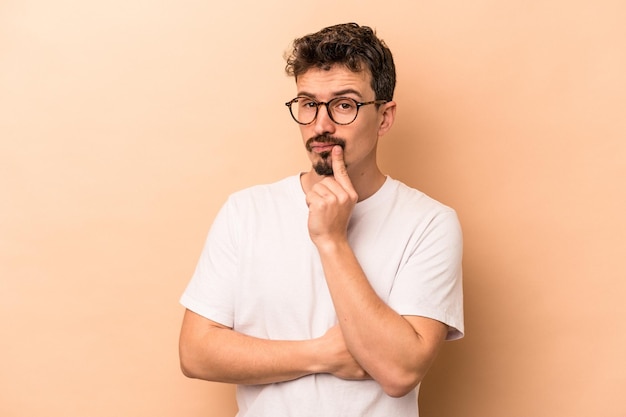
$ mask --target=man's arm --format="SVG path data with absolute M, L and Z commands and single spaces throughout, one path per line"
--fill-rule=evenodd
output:
M 315 373 L 329 373 L 344 379 L 371 379 L 349 353 L 345 345 L 341 333 L 332 329 L 320 338 L 300 341 L 282 341 L 262 339 L 244 335 L 186 309 L 180 334 L 179 349 L 181 368 L 185 376 L 212 381 L 240 384 L 263 384 L 287 381 Z
M 396 397 L 406 395 L 422 380 L 435 357 L 447 333 L 447 326 L 435 320 L 416 316 L 404 317 L 395 312 L 378 297 L 365 275 L 348 242 L 347 235 L 347 224 L 358 197 L 346 171 L 341 147 L 336 146 L 332 153 L 334 177 L 328 177 L 313 186 L 307 197 L 309 208 L 309 233 L 319 252 L 328 286 L 348 350 L 369 375 L 379 383 L 388 395 Z
M 348 349 L 361 366 L 379 383 L 388 395 L 396 397 L 404 396 L 422 380 L 435 358 L 448 330 L 446 325 L 435 320 L 417 316 L 400 316 L 379 298 L 371 286 L 349 246 L 345 245 L 327 245 L 319 250 L 328 285 Z

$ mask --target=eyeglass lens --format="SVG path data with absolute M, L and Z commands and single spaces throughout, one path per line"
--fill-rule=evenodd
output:
M 321 103 L 306 97 L 299 97 L 293 101 L 290 107 L 293 116 L 299 123 L 308 124 L 314 121 L 318 113 L 320 107 L 325 105 L 329 113 L 330 118 L 336 123 L 341 124 L 348 124 L 355 120 L 358 112 L 358 106 L 356 101 L 350 98 L 339 97 L 331 100 L 327 103 Z

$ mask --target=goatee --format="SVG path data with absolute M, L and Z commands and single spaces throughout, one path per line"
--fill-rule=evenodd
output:
M 333 176 L 334 174 L 332 166 L 331 152 L 329 151 L 319 153 L 320 160 L 313 164 L 313 168 L 318 175 L 323 176 Z M 345 140 L 327 135 L 320 135 L 310 138 L 305 145 L 307 151 L 311 152 L 312 150 L 311 143 L 315 142 L 318 143 L 331 144 L 338 145 L 345 149 Z
M 334 176 L 334 173 L 332 165 L 332 161 L 330 157 L 331 152 L 323 152 L 319 154 L 321 160 L 314 164 L 313 167 L 316 173 L 321 176 Z

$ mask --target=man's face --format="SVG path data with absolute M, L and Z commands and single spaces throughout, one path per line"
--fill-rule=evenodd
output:
M 330 151 L 334 145 L 341 145 L 344 149 L 344 157 L 349 173 L 356 175 L 366 172 L 371 169 L 376 169 L 376 148 L 382 116 L 382 110 L 373 105 L 362 106 L 355 121 L 347 125 L 339 125 L 333 122 L 328 115 L 327 108 L 321 104 L 318 110 L 317 118 L 310 125 L 300 125 L 301 132 L 309 158 L 318 175 L 332 175 L 332 169 L 330 157 Z M 329 71 L 314 68 L 299 76 L 296 82 L 298 96 L 304 96 L 320 102 L 326 102 L 337 97 L 346 97 L 354 99 L 358 102 L 367 102 L 375 99 L 375 94 L 370 84 L 371 75 L 366 71 L 355 73 L 342 66 L 335 65 Z

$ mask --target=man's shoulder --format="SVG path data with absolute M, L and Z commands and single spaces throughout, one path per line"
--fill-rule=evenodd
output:
M 423 210 L 431 210 L 439 212 L 454 212 L 453 208 L 418 189 L 408 185 L 402 181 L 390 178 L 392 184 L 395 191 L 396 197 L 399 201 L 405 202 L 407 204 L 416 206 Z

